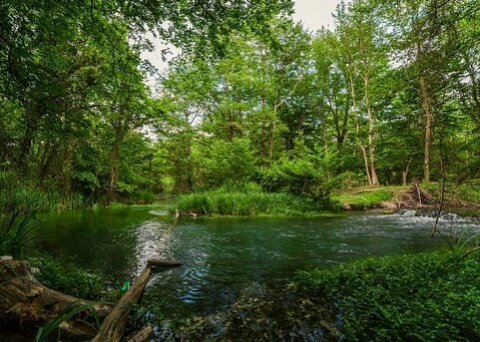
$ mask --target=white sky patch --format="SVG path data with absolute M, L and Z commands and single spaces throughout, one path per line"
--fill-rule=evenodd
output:
M 295 13 L 293 17 L 295 21 L 301 21 L 306 29 L 314 32 L 320 29 L 324 26 L 328 28 L 333 28 L 334 19 L 333 19 L 332 14 L 341 0 L 295 0 Z M 177 55 L 180 51 L 169 45 L 167 45 L 159 39 L 154 37 L 151 33 L 146 36 L 152 41 L 154 47 L 153 51 L 144 51 L 142 54 L 142 58 L 149 61 L 154 66 L 158 69 L 160 73 L 166 70 L 168 66 L 168 61 Z M 168 47 L 171 49 L 172 53 L 166 56 L 165 62 L 162 57 L 163 50 Z M 149 79 L 149 85 L 156 83 Z
M 335 11 L 338 4 L 340 4 L 341 0 L 295 0 L 295 13 L 292 17 L 297 21 L 301 21 L 308 30 L 315 31 L 320 30 L 323 26 L 327 28 L 333 29 L 334 20 L 332 15 Z

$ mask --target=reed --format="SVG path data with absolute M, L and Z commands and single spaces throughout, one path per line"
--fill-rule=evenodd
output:
M 214 191 L 195 193 L 179 196 L 176 207 L 181 213 L 195 213 L 199 215 L 243 216 L 272 215 L 297 216 L 303 216 L 307 213 L 316 213 L 326 209 L 325 203 L 318 202 L 312 199 L 299 197 L 284 193 L 268 193 L 256 191 L 249 191 L 243 192 L 235 191 L 231 192 L 224 189 L 220 189 Z

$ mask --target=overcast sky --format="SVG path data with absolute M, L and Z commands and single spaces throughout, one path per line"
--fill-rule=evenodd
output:
M 333 21 L 332 14 L 341 0 L 295 0 L 295 10 L 294 19 L 298 21 L 302 21 L 305 27 L 310 30 L 315 31 L 319 29 L 323 26 L 333 26 Z M 161 70 L 165 69 L 167 64 L 162 61 L 161 54 L 161 43 L 154 40 L 154 43 L 157 47 L 153 52 L 144 52 L 142 55 L 143 58 L 150 61 L 157 69 Z

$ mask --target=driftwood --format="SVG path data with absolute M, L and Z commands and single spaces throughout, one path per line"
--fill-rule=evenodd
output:
M 148 261 L 147 266 L 134 284 L 120 300 L 114 308 L 110 305 L 103 305 L 64 294 L 42 285 L 34 276 L 31 268 L 27 262 L 14 260 L 3 257 L 0 261 L 0 320 L 15 322 L 22 326 L 36 327 L 37 328 L 45 325 L 64 313 L 69 308 L 75 305 L 91 307 L 90 311 L 83 312 L 71 319 L 60 324 L 60 330 L 75 339 L 93 339 L 93 341 L 111 342 L 120 341 L 124 335 L 132 303 L 139 302 L 153 269 L 178 267 L 183 265 L 173 260 L 152 259 Z M 147 326 L 127 340 L 135 342 L 147 341 L 153 332 L 153 328 Z M 98 333 L 88 321 L 94 315 L 101 319 L 105 318 Z
M 24 261 L 18 261 L 3 257 L 0 261 L 0 318 L 3 320 L 16 323 L 22 326 L 41 327 L 61 315 L 66 309 L 75 305 L 89 305 L 99 318 L 106 317 L 111 310 L 111 306 L 98 304 L 71 296 L 62 293 L 51 289 L 41 284 L 34 276 L 28 263 Z M 95 331 L 90 324 L 84 321 L 92 316 L 92 311 L 86 311 L 79 314 L 76 318 L 61 324 L 60 327 L 61 331 L 73 337 L 80 338 L 90 338 L 95 335 Z
M 131 305 L 139 301 L 154 267 L 178 267 L 183 265 L 175 261 L 167 260 L 152 259 L 147 262 L 147 266 L 133 285 L 121 299 L 109 315 L 105 319 L 101 326 L 100 330 L 92 341 L 95 342 L 120 342 L 123 336 L 128 322 L 128 317 L 131 309 Z

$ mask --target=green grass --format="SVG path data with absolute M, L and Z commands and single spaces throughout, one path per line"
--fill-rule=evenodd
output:
M 459 254 L 436 252 L 436 253 L 369 259 L 329 270 L 320 270 L 302 273 L 299 277 L 298 281 L 303 291 L 316 298 L 323 298 L 336 317 L 337 324 L 344 340 L 355 341 L 363 340 L 376 341 L 399 340 L 420 341 L 453 340 L 480 340 L 480 259 L 477 255 L 465 259 Z
M 176 207 L 180 212 L 187 213 L 195 213 L 199 215 L 240 216 L 315 216 L 322 213 L 325 208 L 324 204 L 316 202 L 311 199 L 298 197 L 283 193 L 243 192 L 218 190 L 214 191 L 183 195 L 178 198 Z
M 6 216 L 0 216 L 0 256 L 7 255 L 17 258 L 22 257 L 30 244 L 30 235 L 31 221 L 34 217 L 34 213 L 27 213 L 20 216 L 20 213 Z
M 476 205 L 480 205 L 480 183 L 472 181 L 470 182 L 461 184 L 457 184 L 447 183 L 445 190 L 445 199 L 448 205 L 455 206 Z M 436 183 L 424 183 L 420 186 L 436 198 L 439 199 L 441 198 L 441 194 L 442 186 L 441 182 Z
M 348 208 L 354 210 L 361 210 L 370 209 L 374 208 L 379 207 L 382 202 L 392 200 L 390 199 L 394 198 L 395 193 L 404 188 L 400 187 L 384 187 L 376 189 L 368 189 L 370 188 L 352 190 L 347 193 L 343 193 L 337 194 L 332 196 L 332 201 L 338 203 L 339 207 Z
M 38 268 L 40 272 L 35 276 L 41 283 L 56 290 L 79 298 L 91 300 L 98 300 L 104 298 L 106 294 L 105 279 L 98 275 L 87 272 L 73 263 L 69 263 L 59 262 L 51 257 L 40 257 L 27 259 L 32 266 Z

